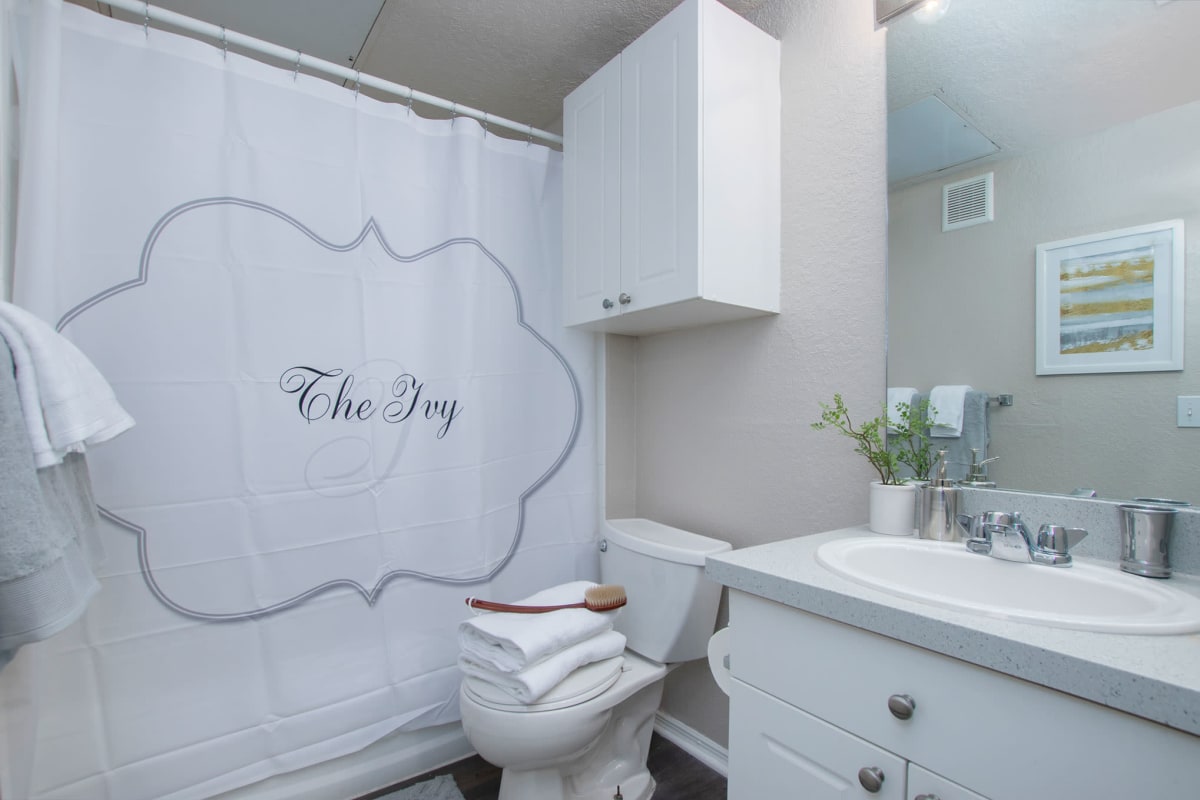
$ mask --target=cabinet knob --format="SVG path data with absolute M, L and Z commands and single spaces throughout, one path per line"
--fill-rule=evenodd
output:
M 865 790 L 870 793 L 876 793 L 880 791 L 885 777 L 883 771 L 877 767 L 864 767 L 859 770 L 858 777 L 860 783 Z
M 907 720 L 911 718 L 915 710 L 915 702 L 913 698 L 906 694 L 893 694 L 888 699 L 888 708 L 892 715 L 898 719 L 903 720 Z
M 612 300 L 608 298 L 604 298 L 602 302 L 602 308 L 606 310 L 613 308 L 614 304 Z
M 626 293 L 622 292 L 619 296 L 618 300 L 621 305 L 628 305 L 632 299 L 630 295 Z

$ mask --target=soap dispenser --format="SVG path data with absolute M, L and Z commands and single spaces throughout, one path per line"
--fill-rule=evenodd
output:
M 920 488 L 918 537 L 922 539 L 956 542 L 962 539 L 957 519 L 960 490 L 953 481 L 946 478 L 946 450 L 938 452 L 938 464 L 935 478 L 926 486 Z
M 996 488 L 996 483 L 987 476 L 986 465 L 999 459 L 998 455 L 978 462 L 979 448 L 971 448 L 972 460 L 968 467 L 968 472 L 965 478 L 958 481 L 958 485 L 971 488 Z

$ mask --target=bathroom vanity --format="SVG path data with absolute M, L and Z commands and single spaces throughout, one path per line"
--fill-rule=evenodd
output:
M 730 588 L 731 682 L 729 796 L 733 800 L 793 796 L 809 798 L 872 797 L 901 799 L 1112 797 L 1172 798 L 1200 796 L 1200 636 L 1116 634 L 1054 628 L 959 611 L 897 597 L 835 574 L 818 562 L 815 552 L 826 541 L 872 535 L 863 527 L 772 543 L 708 558 L 707 575 Z M 1194 594 L 1197 581 L 1183 575 L 1171 584 Z M 1037 565 L 1010 564 L 1011 569 L 1048 569 Z

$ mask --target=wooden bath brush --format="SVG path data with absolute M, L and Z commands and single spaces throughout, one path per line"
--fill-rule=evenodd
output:
M 473 608 L 492 611 L 515 613 L 543 613 L 562 609 L 585 608 L 592 611 L 608 611 L 624 606 L 627 601 L 624 586 L 606 584 L 586 588 L 582 602 L 561 605 L 535 606 L 508 604 L 489 601 L 471 597 L 466 598 L 466 604 Z

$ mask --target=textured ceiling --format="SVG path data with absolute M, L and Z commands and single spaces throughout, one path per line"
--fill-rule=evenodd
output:
M 932 93 L 937 94 L 1001 147 L 1001 158 L 1103 129 L 1200 98 L 1200 2 L 1185 0 L 1164 3 L 1160 0 L 952 0 L 945 16 L 933 25 L 922 25 L 909 15 L 893 20 L 888 27 L 888 109 L 900 108 Z
M 328 60 L 497 116 L 551 130 L 559 129 L 562 98 L 675 7 L 681 0 L 321 0 L 152 0 L 152 4 Z M 793 5 L 809 0 L 720 0 L 726 6 L 778 37 Z M 130 21 L 140 22 L 140 15 L 117 11 L 96 0 L 68 0 Z M 447 115 L 429 107 L 417 109 L 426 116 Z
M 934 25 L 921 25 L 909 13 L 888 23 L 889 109 L 899 108 L 930 94 L 937 94 L 1001 147 L 1002 158 L 1200 98 L 1199 0 L 952 0 L 947 14 Z M 235 0 L 159 0 L 168 8 L 340 63 L 347 63 L 367 73 L 525 124 L 557 131 L 563 97 L 676 5 L 677 0 Z M 871 0 L 722 0 L 726 5 L 777 37 L 798 4 L 809 2 L 867 2 Z M 96 0 L 71 0 L 96 8 Z
M 543 128 L 554 128 L 561 116 L 561 102 L 566 95 L 678 4 L 679 0 L 409 0 L 386 0 L 355 67 L 362 70 L 490 113 Z M 725 4 L 743 15 L 764 3 L 760 0 L 725 0 Z

